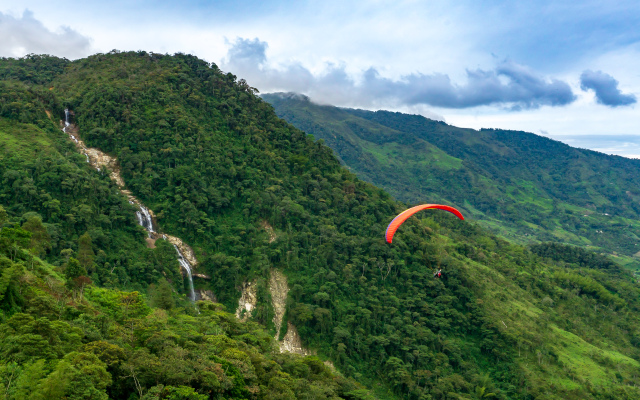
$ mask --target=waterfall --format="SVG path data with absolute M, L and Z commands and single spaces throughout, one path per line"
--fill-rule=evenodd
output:
M 94 162 L 93 166 L 100 172 L 100 165 L 111 167 L 115 164 L 115 160 L 96 149 L 92 149 L 87 149 L 83 142 L 79 140 L 73 132 L 66 132 L 71 125 L 69 121 L 70 115 L 70 111 L 66 107 L 63 132 L 67 133 L 72 140 L 77 144 L 76 147 L 80 152 L 86 156 L 87 162 Z M 117 169 L 111 173 L 111 177 L 118 185 L 122 193 L 126 194 L 129 198 L 130 205 L 136 205 L 139 209 L 136 214 L 138 222 L 148 233 L 148 237 L 152 239 L 156 239 L 160 236 L 154 229 L 151 212 L 132 196 L 130 192 L 124 190 L 124 183 L 121 178 Z M 177 238 L 169 237 L 162 235 L 162 238 L 172 243 L 178 254 L 178 260 L 180 265 L 187 273 L 190 291 L 189 297 L 192 302 L 195 302 L 195 294 L 192 273 L 192 266 L 179 248 L 186 248 L 187 256 L 192 257 L 191 250 Z M 93 157 L 88 157 L 89 150 L 93 153 Z M 194 257 L 193 262 L 197 263 Z M 174 243 L 179 243 L 179 247 Z
M 64 111 L 65 113 L 65 128 L 64 126 L 63 130 L 66 134 L 66 128 L 70 125 L 69 120 L 69 111 L 67 107 Z M 75 141 L 75 137 L 73 137 L 74 139 Z M 77 143 L 77 140 L 76 141 Z
M 179 248 L 175 244 L 174 247 L 178 254 L 178 260 L 181 266 L 186 270 L 189 282 L 189 286 L 190 292 L 189 296 L 192 302 L 195 302 L 195 294 L 192 276 L 191 267 L 189 263 L 183 255 Z
M 140 210 L 135 212 L 139 223 L 139 224 L 145 228 L 149 233 L 149 237 L 151 237 L 151 234 L 155 232 L 153 228 L 153 223 L 152 218 L 149 211 L 145 206 L 139 205 Z
M 194 289 L 191 264 L 188 261 L 184 256 L 178 247 L 174 243 L 174 247 L 178 255 L 178 260 L 180 265 L 187 273 L 189 284 L 189 297 L 192 302 L 195 302 L 195 293 Z M 141 204 L 137 204 L 140 210 L 136 212 L 138 223 L 146 229 L 150 238 L 156 233 L 153 228 L 153 221 L 149 210 Z M 166 240 L 168 238 L 164 235 L 161 237 Z M 131 205 L 136 203 L 130 201 Z

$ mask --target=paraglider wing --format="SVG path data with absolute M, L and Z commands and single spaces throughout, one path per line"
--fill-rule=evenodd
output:
M 388 243 L 391 243 L 394 235 L 397 230 L 400 226 L 403 223 L 410 217 L 414 214 L 422 210 L 429 209 L 439 209 L 447 211 L 452 213 L 462 220 L 464 220 L 464 218 L 460 212 L 456 209 L 450 206 L 434 204 L 422 204 L 408 209 L 401 213 L 392 220 L 387 229 L 385 234 L 385 238 Z

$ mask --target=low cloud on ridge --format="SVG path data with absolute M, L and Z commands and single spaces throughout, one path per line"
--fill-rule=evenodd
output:
M 28 53 L 47 54 L 74 59 L 86 56 L 90 53 L 91 40 L 68 27 L 61 27 L 58 32 L 53 32 L 46 28 L 41 22 L 34 18 L 33 13 L 26 9 L 21 18 L 16 18 L 10 15 L 0 12 L 0 56 L 9 57 L 21 57 Z
M 492 70 L 467 70 L 467 81 L 464 85 L 454 84 L 447 74 L 427 74 L 415 73 L 403 76 L 398 80 L 392 80 L 381 76 L 374 67 L 364 72 L 361 82 L 357 82 L 347 74 L 344 65 L 328 64 L 323 75 L 315 75 L 299 63 L 292 63 L 275 69 L 268 63 L 266 55 L 267 43 L 256 39 L 237 38 L 231 45 L 226 58 L 221 64 L 222 68 L 232 72 L 265 92 L 278 91 L 289 91 L 303 93 L 317 101 L 347 106 L 375 106 L 380 104 L 402 106 L 428 105 L 435 107 L 460 109 L 486 105 L 498 105 L 514 110 L 538 108 L 543 105 L 560 106 L 572 103 L 576 98 L 569 85 L 564 81 L 542 77 L 526 67 L 506 60 Z
M 612 107 L 624 106 L 633 104 L 637 102 L 635 95 L 631 94 L 623 94 L 618 87 L 619 82 L 610 75 L 600 71 L 585 70 L 580 77 L 581 83 L 581 89 L 586 91 L 590 89 L 594 91 L 598 103 Z

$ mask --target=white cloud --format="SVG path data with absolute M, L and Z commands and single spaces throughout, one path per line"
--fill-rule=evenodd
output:
M 242 77 L 262 91 L 292 91 L 309 95 L 314 101 L 343 106 L 353 105 L 362 107 L 427 105 L 446 108 L 467 108 L 485 105 L 499 105 L 517 109 L 537 108 L 543 105 L 560 106 L 573 102 L 575 97 L 569 85 L 561 80 L 544 78 L 528 68 L 509 61 L 502 62 L 492 70 L 467 70 L 465 84 L 455 84 L 447 74 L 432 74 L 414 73 L 402 76 L 396 80 L 383 77 L 372 66 L 361 74 L 361 78 L 357 84 L 354 77 L 347 73 L 345 65 L 328 64 L 322 74 L 315 74 L 298 63 L 285 64 L 275 69 L 266 57 L 267 43 L 259 40 L 238 38 L 231 44 L 227 57 L 220 67 Z
M 19 57 L 29 53 L 47 54 L 74 59 L 90 55 L 90 39 L 65 26 L 61 27 L 55 32 L 48 29 L 38 20 L 34 18 L 33 13 L 29 11 L 24 11 L 21 17 L 16 17 L 0 12 L 0 56 Z

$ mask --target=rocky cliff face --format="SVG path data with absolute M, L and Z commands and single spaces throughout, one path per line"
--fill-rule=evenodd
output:
M 286 308 L 286 302 L 289 290 L 287 279 L 285 275 L 278 269 L 272 268 L 270 272 L 269 287 L 274 315 L 273 321 L 276 328 L 276 334 L 274 338 L 278 341 L 281 352 L 288 352 L 303 355 L 315 354 L 314 352 L 304 348 L 299 334 L 295 326 L 289 322 L 287 324 L 287 332 L 282 341 L 278 340 L 283 326 L 283 321 Z M 250 317 L 257 304 L 256 281 L 244 283 L 241 289 L 241 295 L 235 315 L 242 321 L 247 321 Z
M 199 264 L 192 249 L 185 243 L 180 239 L 174 236 L 164 234 L 163 237 L 164 238 L 177 247 L 190 264 L 195 268 Z M 196 274 L 193 275 L 196 276 Z M 202 274 L 197 274 L 200 275 Z
M 217 303 L 218 301 L 214 293 L 210 290 L 201 289 L 197 289 L 196 288 L 195 293 L 196 300 L 202 300 Z
M 238 306 L 235 313 L 236 317 L 242 321 L 248 320 L 251 316 L 253 309 L 255 309 L 257 303 L 256 282 L 255 281 L 251 282 L 245 282 L 241 290 L 241 295 Z
M 289 289 L 286 277 L 280 270 L 273 268 L 270 273 L 269 288 L 273 304 L 274 314 L 273 322 L 276 327 L 276 341 L 279 337 L 286 308 L 286 301 Z
M 287 324 L 287 333 L 283 339 L 283 340 L 279 342 L 280 350 L 282 352 L 288 352 L 301 355 L 310 355 L 316 353 L 303 347 L 301 339 L 299 334 L 295 326 L 289 322 Z
M 273 268 L 270 275 L 269 288 L 273 304 L 274 313 L 275 313 L 273 321 L 276 327 L 276 331 L 275 340 L 279 339 L 286 307 L 286 302 L 289 289 L 287 279 L 285 275 L 280 270 Z M 297 330 L 294 325 L 289 322 L 287 324 L 287 332 L 283 340 L 279 342 L 281 352 L 289 352 L 302 355 L 314 354 L 303 347 L 302 342 Z
M 265 229 L 269 236 L 269 243 L 270 243 L 274 242 L 277 238 L 276 234 L 273 228 L 267 221 L 263 221 L 262 223 L 262 227 Z

